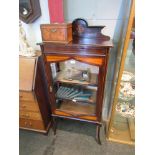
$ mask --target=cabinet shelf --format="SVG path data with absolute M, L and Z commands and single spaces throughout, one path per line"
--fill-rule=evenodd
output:
M 76 103 L 80 103 L 83 102 L 81 103 L 91 104 L 95 104 L 96 97 L 94 100 L 94 98 L 90 98 L 88 101 L 82 100 L 78 100 L 66 98 L 61 98 L 57 97 L 58 100 L 61 100 L 72 101 Z
M 59 108 L 56 109 L 64 112 L 69 113 L 76 116 L 81 115 L 91 115 L 95 114 L 95 105 L 93 104 L 88 104 L 84 103 L 80 102 L 82 103 L 78 103 L 71 101 L 63 100 L 59 107 Z
M 57 99 L 60 100 L 66 100 L 75 102 L 79 103 L 77 102 L 82 102 L 86 103 L 95 104 L 96 102 L 97 90 L 89 89 L 78 87 L 72 86 L 73 87 L 69 86 L 71 87 L 65 86 L 60 86 L 57 91 L 56 96 Z
M 69 84 L 82 85 L 88 85 L 97 87 L 98 79 L 97 81 L 98 77 L 98 74 L 92 73 L 90 75 L 90 80 L 88 81 L 84 81 L 80 80 L 82 81 L 78 80 L 69 80 L 65 79 L 65 76 L 63 72 L 62 71 L 58 73 L 57 74 L 57 78 L 56 76 L 55 82 L 60 82 Z

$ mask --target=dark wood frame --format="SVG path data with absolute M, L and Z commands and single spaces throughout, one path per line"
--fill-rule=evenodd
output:
M 58 117 L 77 120 L 82 121 L 93 123 L 97 125 L 96 136 L 97 136 L 97 140 L 100 145 L 100 140 L 99 133 L 101 125 L 102 110 L 103 102 L 104 88 L 106 76 L 109 53 L 110 48 L 113 47 L 112 41 L 111 41 L 109 37 L 101 34 L 101 29 L 105 27 L 98 26 L 89 27 L 86 21 L 82 19 L 77 19 L 72 23 L 73 29 L 73 41 L 67 44 L 51 43 L 42 43 L 40 44 L 43 57 L 45 66 L 46 73 L 46 77 L 48 82 L 48 93 L 50 97 L 52 108 L 51 110 L 54 124 L 53 125 L 55 134 L 56 132 L 56 127 L 55 118 Z M 98 84 L 97 98 L 96 105 L 96 116 L 92 116 L 90 115 L 86 116 L 76 115 L 77 116 L 60 111 L 56 110 L 55 105 L 55 95 L 52 90 L 51 92 L 52 85 L 52 81 L 50 65 L 51 62 L 58 62 L 64 60 L 73 59 L 77 60 L 80 57 L 84 63 L 87 63 L 95 65 L 99 67 Z M 86 60 L 90 57 L 89 62 Z M 78 28 L 80 27 L 81 29 Z

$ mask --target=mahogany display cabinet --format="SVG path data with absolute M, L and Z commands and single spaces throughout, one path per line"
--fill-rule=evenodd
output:
M 46 76 L 48 83 L 48 92 L 52 106 L 51 110 L 53 121 L 54 132 L 56 133 L 56 117 L 70 119 L 92 123 L 96 124 L 96 136 L 98 143 L 100 143 L 100 139 L 99 135 L 101 124 L 103 101 L 104 89 L 106 76 L 109 53 L 110 48 L 114 46 L 109 36 L 101 35 L 101 30 L 105 27 L 101 26 L 89 26 L 85 20 L 81 19 L 77 19 L 72 22 L 73 40 L 66 44 L 59 43 L 47 42 L 40 43 L 42 53 L 44 61 Z

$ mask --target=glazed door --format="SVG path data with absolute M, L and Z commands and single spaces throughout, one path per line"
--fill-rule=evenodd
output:
M 48 69 L 49 90 L 52 103 L 52 114 L 55 115 L 84 119 L 88 120 L 99 121 L 100 115 L 101 115 L 103 94 L 104 74 L 104 57 L 90 57 L 74 56 L 70 57 L 70 56 L 59 55 L 59 56 L 55 55 L 46 56 L 46 65 Z

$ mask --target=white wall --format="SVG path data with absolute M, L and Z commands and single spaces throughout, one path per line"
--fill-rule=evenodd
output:
M 65 20 L 68 21 L 73 21 L 74 19 L 79 17 L 82 18 L 86 19 L 88 21 L 89 25 L 105 25 L 107 30 L 107 34 L 113 39 L 117 42 L 120 34 L 120 30 L 123 18 L 124 11 L 127 1 L 128 0 L 64 0 L 64 12 Z
M 48 0 L 40 0 L 41 13 L 42 15 L 34 22 L 30 24 L 26 24 L 22 22 L 22 24 L 26 33 L 27 37 L 27 39 L 30 45 L 35 49 L 40 49 L 40 47 L 35 44 L 42 41 L 41 36 L 40 28 L 40 24 L 46 23 L 50 23 L 50 21 L 48 9 Z
M 72 22 L 75 18 L 79 18 L 79 17 L 83 18 L 87 20 L 89 25 L 105 25 L 106 27 L 106 34 L 110 36 L 114 41 L 114 42 L 118 42 L 118 41 L 120 34 L 121 26 L 125 9 L 125 6 L 128 0 L 64 0 L 64 13 L 65 21 L 69 21 Z M 23 23 L 23 26 L 26 32 L 27 36 L 27 38 L 31 46 L 36 49 L 40 49 L 39 48 L 36 44 L 38 42 L 42 42 L 40 28 L 40 24 L 46 23 L 50 23 L 48 8 L 48 0 L 40 0 L 40 3 L 42 15 L 36 21 L 31 24 L 27 24 Z

